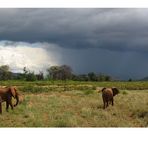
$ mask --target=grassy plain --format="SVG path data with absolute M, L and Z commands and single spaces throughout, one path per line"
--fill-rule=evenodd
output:
M 67 81 L 65 84 L 61 81 L 39 81 L 35 82 L 17 81 L 1 81 L 1 86 L 6 86 L 13 85 L 17 87 L 22 95 L 23 101 L 12 111 L 10 108 L 8 113 L 5 110 L 5 103 L 3 103 L 3 113 L 0 117 L 0 127 L 148 127 L 148 82 L 83 82 Z M 115 104 L 112 108 L 111 104 L 107 109 L 103 110 L 103 104 L 102 100 L 101 93 L 97 94 L 96 88 L 100 89 L 103 87 L 112 87 L 112 86 L 116 87 L 120 89 L 120 94 L 115 97 Z

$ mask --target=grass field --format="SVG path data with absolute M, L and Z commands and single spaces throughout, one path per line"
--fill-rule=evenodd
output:
M 12 111 L 10 108 L 8 113 L 5 110 L 5 103 L 3 103 L 3 113 L 0 117 L 0 127 L 148 127 L 148 82 L 84 82 L 78 82 L 68 81 L 66 84 L 60 81 L 53 82 L 49 81 L 34 82 L 12 81 L 3 81 L 0 85 L 5 86 L 13 85 L 17 87 L 22 95 L 23 101 Z M 103 110 L 103 104 L 101 94 L 97 94 L 96 88 L 100 89 L 102 87 L 110 87 L 112 86 L 120 88 L 120 94 L 115 97 L 115 104 L 112 108 L 111 104 L 107 109 Z

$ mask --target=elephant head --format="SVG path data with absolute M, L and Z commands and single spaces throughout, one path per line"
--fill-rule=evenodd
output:
M 19 101 L 19 96 L 17 95 L 19 95 L 15 87 L 10 87 L 9 90 L 11 94 L 16 100 L 16 104 L 14 104 L 14 107 L 18 105 Z
M 0 88 L 0 115 L 2 112 L 2 102 L 6 102 L 6 108 L 7 112 L 10 104 L 11 108 L 12 110 L 13 108 L 13 107 L 18 105 L 19 101 L 19 98 L 18 93 L 15 87 L 7 87 L 3 88 Z M 16 99 L 16 103 L 14 106 L 12 103 L 12 97 Z
M 113 94 L 113 96 L 117 95 L 119 92 L 119 90 L 115 87 L 112 88 Z

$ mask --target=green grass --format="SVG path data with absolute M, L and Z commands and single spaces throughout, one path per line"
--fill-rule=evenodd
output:
M 8 113 L 5 110 L 5 103 L 3 103 L 3 113 L 0 117 L 0 127 L 148 127 L 148 100 L 147 98 L 148 94 L 147 83 L 145 82 L 100 82 L 95 83 L 91 82 L 67 82 L 67 88 L 65 91 L 63 88 L 63 82 L 59 81 L 54 82 L 54 84 L 49 81 L 33 82 L 9 81 L 5 81 L 0 83 L 8 87 L 9 84 L 17 86 L 24 99 L 13 111 L 10 108 Z M 120 89 L 120 94 L 114 98 L 114 106 L 109 105 L 108 109 L 103 110 L 103 104 L 102 100 L 101 93 L 97 94 L 96 87 L 110 87 L 115 86 Z
M 0 85 L 5 86 L 9 86 L 11 85 L 16 86 L 21 89 L 21 90 L 25 92 L 29 92 L 28 88 L 33 90 L 33 87 L 37 88 L 37 87 L 42 89 L 44 86 L 44 88 L 41 92 L 53 90 L 52 91 L 62 90 L 61 91 L 65 90 L 65 86 L 66 88 L 66 90 L 87 90 L 85 89 L 91 90 L 89 89 L 95 90 L 97 86 L 98 87 L 116 87 L 122 90 L 143 90 L 148 89 L 148 82 L 144 81 L 140 81 L 126 82 L 122 82 L 118 81 L 112 82 L 89 82 L 71 81 L 67 81 L 66 83 L 62 81 L 40 81 L 30 82 L 15 80 L 12 80 L 8 81 L 0 81 Z

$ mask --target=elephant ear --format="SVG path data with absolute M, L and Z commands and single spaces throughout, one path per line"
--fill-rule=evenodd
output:
M 104 87 L 101 91 L 103 92 L 106 88 Z
M 113 89 L 112 87 L 113 95 L 113 96 L 117 95 L 119 92 L 119 90 L 118 89 L 114 87 Z
M 10 87 L 10 89 L 11 93 L 14 98 L 16 97 L 16 89 L 14 87 Z

